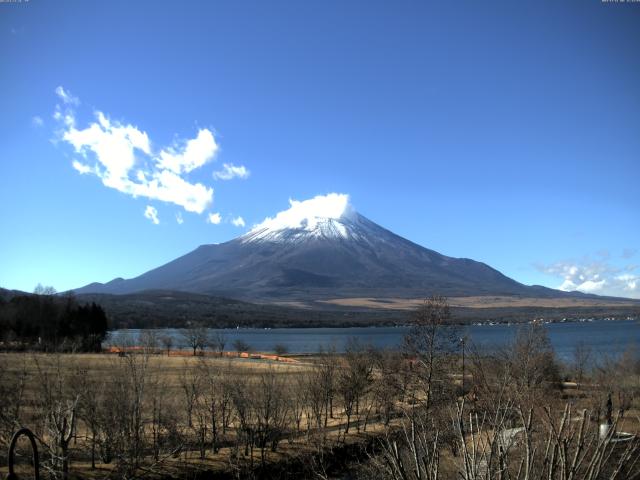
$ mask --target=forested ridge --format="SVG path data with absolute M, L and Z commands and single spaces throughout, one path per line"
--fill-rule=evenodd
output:
M 37 288 L 34 294 L 21 293 L 10 296 L 0 296 L 0 341 L 3 347 L 12 349 L 33 348 L 49 351 L 99 351 L 109 326 L 107 316 L 103 308 L 94 302 L 81 304 L 72 294 L 57 296 L 52 289 Z

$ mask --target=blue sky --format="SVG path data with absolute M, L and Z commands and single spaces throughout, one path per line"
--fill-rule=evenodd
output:
M 227 241 L 288 206 L 289 198 L 302 200 L 331 192 L 348 193 L 357 211 L 394 232 L 441 253 L 481 260 L 522 282 L 640 298 L 640 117 L 640 3 L 602 3 L 596 0 L 515 2 L 344 1 L 122 2 L 52 2 L 0 3 L 0 287 L 30 290 L 39 282 L 64 290 L 91 282 L 135 276 L 204 244 Z M 99 161 L 95 148 L 100 151 L 109 168 Z

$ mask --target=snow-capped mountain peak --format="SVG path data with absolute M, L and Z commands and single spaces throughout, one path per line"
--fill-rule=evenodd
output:
M 280 242 L 287 241 L 298 241 L 311 238 L 353 238 L 359 236 L 357 231 L 358 215 L 351 205 L 347 194 L 331 193 L 323 196 L 317 196 L 311 199 L 303 201 L 289 200 L 290 208 L 280 212 L 275 217 L 268 217 L 240 239 L 244 243 L 264 241 Z

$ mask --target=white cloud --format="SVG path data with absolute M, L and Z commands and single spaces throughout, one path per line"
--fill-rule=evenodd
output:
M 161 168 L 169 170 L 177 174 L 190 172 L 193 170 L 202 166 L 212 159 L 219 148 L 211 132 L 207 129 L 200 129 L 197 134 L 196 138 L 186 141 L 182 148 L 176 146 L 165 149 L 160 152 L 157 165 Z
M 37 116 L 32 117 L 32 125 L 35 127 L 39 127 L 43 126 L 44 123 L 42 118 L 41 117 L 36 115 Z
M 606 285 L 606 280 L 586 280 L 576 283 L 569 279 L 565 279 L 563 283 L 559 287 L 560 290 L 567 291 L 580 291 L 586 293 L 597 293 L 601 292 Z
M 176 222 L 181 225 L 182 224 L 184 223 L 184 220 L 182 215 L 181 212 L 177 212 L 179 213 L 176 213 Z
M 69 128 L 75 126 L 75 115 L 73 109 L 70 107 L 61 107 L 60 105 L 56 105 L 53 115 L 54 120 L 63 124 Z
M 173 172 L 163 170 L 152 172 L 148 175 L 144 174 L 144 180 L 139 183 L 126 179 L 113 178 L 111 179 L 103 178 L 103 183 L 135 197 L 140 196 L 175 204 L 181 206 L 187 211 L 200 214 L 213 202 L 213 189 L 198 183 L 192 184 Z
M 245 226 L 245 222 L 244 220 L 241 216 L 235 217 L 237 218 L 232 219 L 232 224 L 237 227 L 243 227 Z
M 311 199 L 300 201 L 289 199 L 290 208 L 280 212 L 274 217 L 268 217 L 262 222 L 254 227 L 253 230 L 267 228 L 273 230 L 279 230 L 287 228 L 300 228 L 313 229 L 319 220 L 328 218 L 333 219 L 338 219 L 344 215 L 348 215 L 353 211 L 347 194 L 331 193 L 325 195 L 319 195 Z
M 578 261 L 574 260 L 557 262 L 550 265 L 537 265 L 538 269 L 545 273 L 562 278 L 562 282 L 557 288 L 564 291 L 577 291 L 602 295 L 640 298 L 640 276 L 637 265 L 627 265 L 623 267 L 612 265 L 606 257 L 600 260 L 591 260 L 587 257 Z
M 65 105 L 66 104 L 77 106 L 80 102 L 78 98 L 72 95 L 69 91 L 65 91 L 65 90 L 62 86 L 58 86 L 55 90 L 55 92 Z
M 246 179 L 250 175 L 250 171 L 244 166 L 236 166 L 232 164 L 224 163 L 222 170 L 214 172 L 213 177 L 220 180 L 230 180 L 234 178 Z
M 117 124 L 112 124 L 102 113 L 97 112 L 98 123 L 92 123 L 88 128 L 81 130 L 71 127 L 64 132 L 63 139 L 72 145 L 78 153 L 86 154 L 92 151 L 104 168 L 104 174 L 103 179 L 113 184 L 119 180 L 123 181 L 128 178 L 128 174 L 136 162 L 136 149 L 148 155 L 150 154 L 150 144 L 147 134 L 130 125 L 124 126 Z
M 217 225 L 221 223 L 221 215 L 218 213 L 210 213 L 207 218 L 207 222 L 212 224 Z
M 91 167 L 76 160 L 75 159 L 72 163 L 73 168 L 81 174 L 83 175 L 85 174 L 92 173 L 93 171 Z
M 624 291 L 633 293 L 640 292 L 640 276 L 636 275 L 628 274 L 621 274 L 616 277 L 616 280 L 622 282 L 623 288 Z
M 156 225 L 160 223 L 158 218 L 158 214 L 157 209 L 151 206 L 147 206 L 144 213 L 144 216 L 150 220 Z
M 201 214 L 212 204 L 214 189 L 197 182 L 192 182 L 185 178 L 186 174 L 202 166 L 213 158 L 218 148 L 212 133 L 207 129 L 200 129 L 195 138 L 176 143 L 171 147 L 160 149 L 159 153 L 155 153 L 147 133 L 136 126 L 111 120 L 101 112 L 96 112 L 96 121 L 92 122 L 85 128 L 76 128 L 76 119 L 72 105 L 77 105 L 79 100 L 59 86 L 56 92 L 63 102 L 64 106 L 57 105 L 53 116 L 63 128 L 59 133 L 62 140 L 71 145 L 84 161 L 73 161 L 73 167 L 82 174 L 93 174 L 100 178 L 105 186 L 135 197 L 141 197 L 175 204 L 190 212 Z

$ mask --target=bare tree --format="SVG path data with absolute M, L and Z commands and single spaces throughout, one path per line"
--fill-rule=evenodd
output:
M 321 389 L 324 403 L 324 427 L 327 427 L 328 419 L 333 417 L 333 408 L 334 398 L 336 394 L 336 390 L 338 363 L 335 348 L 332 346 L 327 349 L 321 349 L 317 366 L 318 381 Z
M 56 289 L 52 286 L 44 286 L 40 283 L 38 283 L 34 289 L 33 293 L 37 295 L 44 295 L 49 296 L 54 295 L 57 293 Z
M 500 479 L 531 480 L 535 478 L 543 478 L 563 480 L 629 479 L 639 477 L 638 465 L 640 461 L 640 438 L 630 438 L 622 444 L 614 440 L 616 420 L 606 436 L 599 438 L 599 432 L 588 422 L 589 414 L 585 409 L 576 415 L 573 411 L 571 405 L 567 404 L 563 411 L 557 412 L 549 408 L 544 409 L 542 418 L 537 417 L 532 409 L 526 410 L 512 404 L 519 417 L 519 425 L 512 427 L 507 424 L 508 417 L 502 414 L 488 422 L 486 417 L 471 414 L 468 420 L 468 433 L 458 430 L 461 453 L 459 476 L 465 480 Z M 458 405 L 455 424 L 462 425 L 464 408 Z
M 444 389 L 448 384 L 446 380 L 449 355 L 457 349 L 459 336 L 456 329 L 451 323 L 451 317 L 449 305 L 446 298 L 439 296 L 434 296 L 426 299 L 412 314 L 412 327 L 405 339 L 408 354 L 415 360 L 415 367 L 414 371 L 417 382 L 424 394 L 413 400 L 423 402 L 426 409 L 430 408 L 435 400 L 439 400 L 444 395 Z
M 49 438 L 53 439 L 55 448 L 53 457 L 54 463 L 54 472 L 61 471 L 63 480 L 67 480 L 69 476 L 69 445 L 75 433 L 76 423 L 76 416 L 78 401 L 78 396 L 75 399 L 56 403 L 50 411 L 47 424 L 48 434 Z
M 629 344 L 618 361 L 618 367 L 616 371 L 618 390 L 618 410 L 621 418 L 624 417 L 626 411 L 631 409 L 636 399 L 640 397 L 640 378 L 638 378 L 637 370 L 640 363 L 640 356 L 635 344 Z
M 269 444 L 271 451 L 275 452 L 280 440 L 285 434 L 288 426 L 289 414 L 289 404 L 285 396 L 286 390 L 282 378 L 270 368 L 260 375 L 254 393 L 254 407 L 256 424 L 254 428 L 256 442 L 260 450 L 261 464 L 265 466 L 265 452 Z
M 151 445 L 154 461 L 158 462 L 160 458 L 162 439 L 162 435 L 165 405 L 165 397 L 163 393 L 166 389 L 166 384 L 160 378 L 156 377 L 149 382 L 149 396 L 151 400 L 151 419 L 150 423 Z
M 111 399 L 111 395 L 118 395 L 118 387 L 123 382 L 118 376 L 121 370 L 121 365 L 115 365 L 110 374 L 106 377 L 102 377 L 102 385 L 107 394 L 98 396 L 95 413 L 97 426 L 97 445 L 102 462 L 106 464 L 110 464 L 121 449 L 124 426 L 123 427 L 124 419 L 123 410 L 127 404 L 126 399 L 119 396 Z
M 398 373 L 402 371 L 403 360 L 398 353 L 389 351 L 384 351 L 379 353 L 376 357 L 377 376 L 374 377 L 373 392 L 377 407 L 382 417 L 385 426 L 388 426 L 394 413 L 396 406 L 400 401 L 403 387 L 400 374 Z
M 293 418 L 295 426 L 295 432 L 300 434 L 302 420 L 307 406 L 309 403 L 309 389 L 307 389 L 309 373 L 305 372 L 306 373 L 298 373 L 288 386 L 288 392 L 287 396 L 290 402 L 290 408 Z
M 111 396 L 106 402 L 105 408 L 106 420 L 113 425 L 106 426 L 106 430 L 112 437 L 110 446 L 115 449 L 115 457 L 118 461 L 117 467 L 122 475 L 129 477 L 139 468 L 144 455 L 146 442 L 145 429 L 145 404 L 148 397 L 147 389 L 152 379 L 149 370 L 149 356 L 145 354 L 133 354 L 118 358 L 113 368 L 114 373 L 111 384 Z
M 560 379 L 560 369 L 544 325 L 538 324 L 532 324 L 519 329 L 513 342 L 507 349 L 502 352 L 504 362 L 510 370 L 514 395 L 519 396 L 519 403 L 532 406 L 540 403 L 543 398 L 548 396 L 550 390 L 558 388 Z
M 156 353 L 157 347 L 158 349 L 159 339 L 156 331 L 152 329 L 144 329 L 140 334 L 138 340 L 139 345 L 143 348 L 145 352 L 151 354 Z
M 217 330 L 212 332 L 209 338 L 209 345 L 220 355 L 218 356 L 223 356 L 224 351 L 227 341 L 226 337 L 223 332 Z
M 204 409 L 206 410 L 209 429 L 211 433 L 211 447 L 214 454 L 218 452 L 220 433 L 223 430 L 225 410 L 227 406 L 225 392 L 226 388 L 225 381 L 222 371 L 210 361 L 203 359 L 199 366 L 204 383 L 203 388 L 204 394 L 202 400 Z
M 38 382 L 40 391 L 37 400 L 37 405 L 41 423 L 40 438 L 49 454 L 49 461 L 43 465 L 54 478 L 67 479 L 69 474 L 69 444 L 75 432 L 79 397 L 69 388 L 70 381 L 68 373 L 61 363 L 61 354 L 56 354 L 43 364 L 34 357 L 34 362 L 38 372 Z
M 285 344 L 281 343 L 278 343 L 274 345 L 273 350 L 274 348 L 274 353 L 278 356 L 282 356 L 288 353 L 288 348 Z
M 237 339 L 233 342 L 233 346 L 235 350 L 238 354 L 245 352 L 249 352 L 253 349 L 252 348 L 247 342 L 241 339 Z
M 167 353 L 167 356 L 169 356 L 172 347 L 174 342 L 173 337 L 170 335 L 163 335 L 160 339 L 161 342 L 163 346 Z
M 253 465 L 253 449 L 255 442 L 255 412 L 253 408 L 253 397 L 252 388 L 245 377 L 236 377 L 236 381 L 228 384 L 231 388 L 230 394 L 235 413 L 234 425 L 236 430 L 236 436 L 239 448 L 241 443 L 244 444 L 244 456 L 249 455 L 252 467 Z
M 27 371 L 26 364 L 24 358 L 20 368 L 14 371 L 10 370 L 4 362 L 0 362 L 0 444 L 3 448 L 8 447 L 12 434 L 23 422 L 23 402 L 26 386 L 29 379 Z
M 189 347 L 193 349 L 193 355 L 196 357 L 198 350 L 203 351 L 207 345 L 208 341 L 208 336 L 207 329 L 202 326 L 198 325 L 187 328 L 181 330 L 181 334 L 184 340 Z
M 367 351 L 354 339 L 350 339 L 347 345 L 345 355 L 345 365 L 340 369 L 338 378 L 337 387 L 342 399 L 344 411 L 346 418 L 345 434 L 349 432 L 351 420 L 354 415 L 356 416 L 356 427 L 359 432 L 360 425 L 361 402 L 371 385 L 372 379 L 373 363 Z
M 573 367 L 576 377 L 576 382 L 580 385 L 583 381 L 584 376 L 589 365 L 590 360 L 592 354 L 591 349 L 584 341 L 580 341 L 575 345 L 573 352 Z
M 325 418 L 327 393 L 325 381 L 323 383 L 323 374 L 321 369 L 322 365 L 317 363 L 314 369 L 308 372 L 303 381 L 304 389 L 306 393 L 306 403 L 308 412 L 306 416 L 307 420 L 307 430 L 311 427 L 310 423 L 312 418 L 315 420 L 315 428 L 320 429 L 323 425 L 323 418 Z
M 208 439 L 209 423 L 211 413 L 209 399 L 207 395 L 203 394 L 206 387 L 202 383 L 204 383 L 204 378 L 200 386 L 202 391 L 197 394 L 194 411 L 196 420 L 192 427 L 196 436 L 200 459 L 203 460 L 206 456 L 206 448 Z
M 425 424 L 418 422 L 414 416 L 410 422 L 403 422 L 400 430 L 394 435 L 389 435 L 380 443 L 382 452 L 379 456 L 373 459 L 376 473 L 380 478 L 387 478 L 397 480 L 437 480 L 444 477 L 440 477 L 440 448 L 438 432 L 425 428 Z
M 196 404 L 201 393 L 201 385 L 202 383 L 201 370 L 197 368 L 192 368 L 186 360 L 185 363 L 180 380 L 180 384 L 182 391 L 184 400 L 183 404 L 186 412 L 187 424 L 189 428 L 193 428 L 193 415 Z
M 104 393 L 104 377 L 98 381 L 85 369 L 78 368 L 74 373 L 73 383 L 79 400 L 78 407 L 78 417 L 85 425 L 89 435 L 91 464 L 91 469 L 95 471 L 96 465 L 96 453 L 100 431 L 100 423 L 99 419 L 100 405 L 100 398 Z

